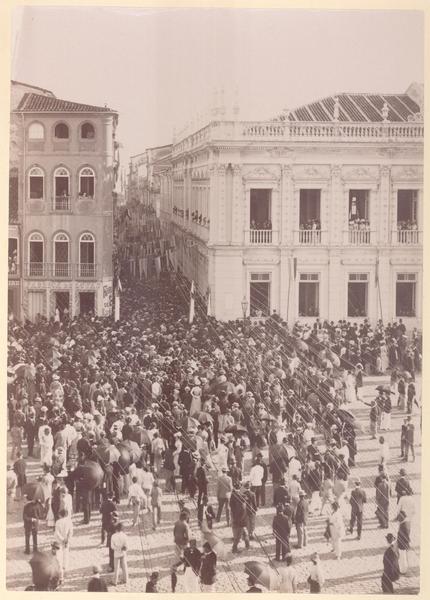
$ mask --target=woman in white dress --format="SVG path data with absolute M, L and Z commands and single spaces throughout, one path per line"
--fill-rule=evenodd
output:
M 175 440 L 174 444 L 175 448 L 174 452 L 173 453 L 173 459 L 175 467 L 175 476 L 179 476 L 179 466 L 178 462 L 179 458 L 179 455 L 182 449 L 182 443 L 181 434 L 182 433 L 178 432 L 174 434 Z
M 356 385 L 355 378 L 352 371 L 348 371 L 345 378 L 345 403 L 352 403 L 357 401 L 356 390 Z
M 381 342 L 380 347 L 380 351 L 381 365 L 380 369 L 383 374 L 385 374 L 389 366 L 388 353 L 387 345 L 385 343 Z
M 52 458 L 54 442 L 50 427 L 46 426 L 42 431 L 39 442 L 40 442 L 40 462 L 42 465 L 52 466 Z
M 201 388 L 198 386 L 196 386 L 192 388 L 191 392 L 192 398 L 190 408 L 190 413 L 189 413 L 191 417 L 197 412 L 201 411 L 202 404 L 201 397 Z
M 337 560 L 340 560 L 342 553 L 342 541 L 345 536 L 345 526 L 341 510 L 339 504 L 336 502 L 332 502 L 332 513 L 329 518 L 329 523 L 330 537 L 333 547 L 333 552 L 335 553 Z

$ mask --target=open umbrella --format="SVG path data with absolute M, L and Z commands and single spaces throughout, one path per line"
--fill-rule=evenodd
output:
M 197 430 L 197 429 L 200 424 L 198 420 L 196 418 L 192 417 L 187 417 L 186 422 L 186 427 L 187 431 L 193 430 Z
M 29 562 L 32 570 L 32 575 L 33 583 L 37 590 L 44 591 L 48 591 L 55 590 L 58 586 L 61 577 L 60 566 L 56 557 L 52 553 L 36 551 Z
M 37 482 L 32 482 L 26 483 L 23 487 L 23 495 L 27 496 L 29 500 L 38 500 L 43 503 L 45 502 L 45 496 L 43 488 L 40 483 L 36 481 Z
M 227 552 L 226 548 L 222 539 L 218 536 L 211 530 L 203 531 L 202 529 L 202 537 L 204 542 L 208 542 L 220 561 L 226 559 Z
M 193 414 L 193 418 L 197 419 L 201 424 L 208 423 L 213 423 L 213 418 L 208 412 L 204 411 L 197 411 L 197 412 Z
M 73 472 L 74 478 L 82 483 L 85 489 L 91 490 L 101 485 L 104 475 L 103 471 L 101 467 L 97 462 L 86 460 L 85 463 L 79 465 Z
M 117 461 L 120 457 L 120 453 L 116 446 L 112 444 L 107 445 L 105 444 L 100 444 L 97 448 L 97 454 L 101 461 L 106 464 L 111 464 Z
M 230 426 L 226 427 L 225 432 L 225 433 L 244 434 L 248 433 L 248 432 L 247 428 L 242 425 L 235 424 L 235 425 Z
M 134 463 L 138 462 L 141 457 L 142 452 L 141 449 L 137 443 L 131 440 L 124 440 L 118 445 L 118 449 L 121 454 L 122 448 L 126 449 L 129 453 L 131 462 Z
M 33 379 L 34 378 L 36 374 L 36 370 L 34 366 L 32 365 L 27 364 L 23 363 L 19 363 L 13 367 L 12 368 L 12 369 L 17 377 L 21 376 L 22 377 L 29 379 Z
M 267 589 L 272 591 L 279 587 L 279 577 L 275 570 L 267 564 L 257 561 L 246 561 L 245 564 L 245 573 L 254 577 L 257 583 L 261 585 Z

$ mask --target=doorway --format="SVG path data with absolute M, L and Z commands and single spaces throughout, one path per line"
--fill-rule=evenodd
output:
M 90 313 L 95 313 L 95 292 L 80 292 L 79 296 L 80 304 L 80 314 L 82 315 Z

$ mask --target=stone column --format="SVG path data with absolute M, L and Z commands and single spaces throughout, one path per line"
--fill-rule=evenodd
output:
M 289 165 L 281 165 L 281 182 L 280 205 L 280 221 L 279 225 L 280 231 L 280 240 L 281 246 L 290 245 L 292 242 L 292 234 L 293 230 L 291 214 L 293 199 L 293 191 L 292 170 Z M 282 258 L 281 260 L 281 266 L 282 264 Z
M 345 293 L 346 286 L 345 277 L 343 272 L 343 268 L 341 264 L 341 251 L 338 249 L 331 249 L 329 254 L 328 277 L 328 319 L 337 322 L 337 320 L 346 316 Z
M 331 186 L 330 193 L 331 197 L 328 202 L 329 206 L 327 228 L 329 241 L 330 245 L 341 245 L 343 241 L 343 232 L 345 225 L 345 214 L 347 211 L 344 205 L 344 200 L 343 187 L 341 177 L 341 165 L 331 165 Z
M 218 224 L 219 220 L 218 207 L 218 180 L 217 165 L 210 165 L 208 170 L 209 178 L 209 216 L 210 220 L 209 235 L 209 244 L 214 245 L 218 240 Z
M 374 230 L 378 232 L 376 242 L 380 244 L 387 244 L 389 240 L 390 231 L 389 233 L 390 213 L 389 215 L 391 182 L 390 179 L 390 167 L 386 165 L 381 165 L 380 170 L 380 175 L 379 198 L 378 205 L 379 211 L 377 211 L 379 223 L 374 224 L 378 227 L 374 229 L 371 223 L 371 230 Z
M 217 166 L 218 188 L 218 239 L 219 243 L 224 244 L 226 243 L 226 221 L 227 217 L 226 200 L 226 165 L 222 164 Z
M 241 245 L 243 241 L 243 201 L 244 191 L 242 179 L 242 168 L 241 164 L 232 164 L 233 175 L 232 198 L 231 214 L 232 222 L 232 245 Z
M 281 239 L 279 274 L 279 313 L 282 319 L 287 319 L 288 292 L 289 284 L 291 288 L 289 264 L 290 251 L 282 242 L 282 237 Z M 291 319 L 291 289 L 290 290 L 290 304 L 288 317 Z

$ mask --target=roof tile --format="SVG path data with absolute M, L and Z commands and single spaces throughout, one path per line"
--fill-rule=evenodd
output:
M 116 112 L 109 108 L 78 103 L 64 100 L 39 94 L 31 93 L 26 93 L 23 97 L 16 111 L 31 112 Z

